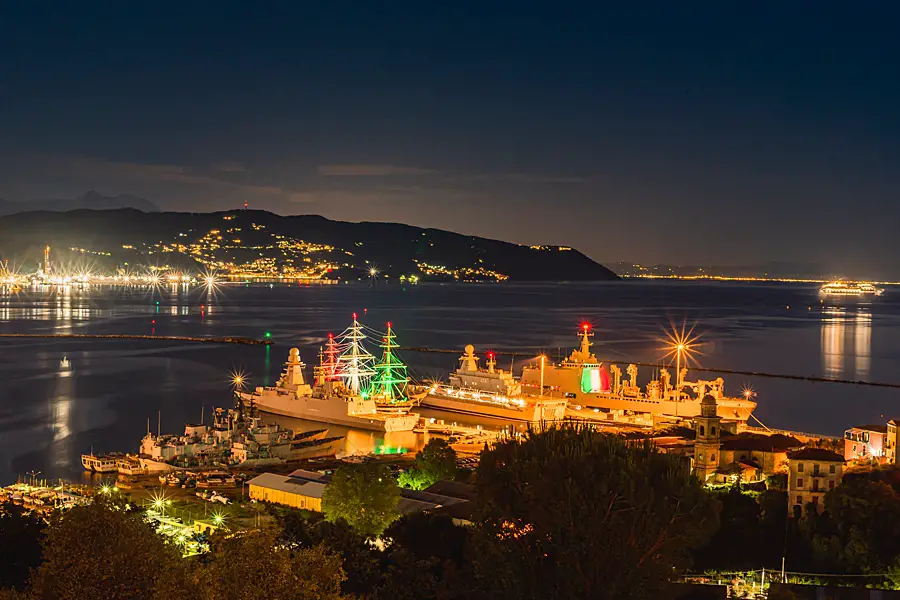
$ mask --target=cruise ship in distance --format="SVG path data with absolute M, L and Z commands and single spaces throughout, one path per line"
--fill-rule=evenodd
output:
M 460 358 L 460 367 L 449 376 L 450 385 L 434 384 L 427 390 L 427 394 L 420 400 L 420 405 L 432 409 L 475 416 L 530 423 L 562 420 L 565 416 L 567 402 L 564 398 L 547 396 L 523 395 L 520 383 L 515 380 L 511 372 L 497 369 L 493 353 L 488 353 L 487 369 L 480 369 L 473 345 L 466 345 L 464 354 Z
M 360 429 L 389 432 L 400 431 L 411 431 L 418 423 L 419 415 L 398 407 L 394 410 L 380 410 L 374 400 L 345 386 L 334 363 L 323 361 L 315 370 L 314 387 L 305 382 L 303 373 L 304 363 L 300 360 L 298 348 L 291 348 L 282 376 L 275 386 L 258 387 L 252 392 L 237 392 L 240 398 L 262 412 L 326 423 L 338 424 Z M 333 338 L 329 338 L 329 343 L 333 344 Z M 333 355 L 333 345 L 329 350 Z M 351 377 L 358 376 L 354 372 Z
M 819 290 L 820 294 L 827 296 L 880 296 L 885 291 L 881 288 L 877 288 L 871 283 L 860 282 L 856 283 L 852 282 L 847 282 L 837 281 L 824 284 Z
M 678 418 L 691 418 L 699 415 L 702 398 L 709 394 L 716 398 L 718 415 L 725 421 L 746 422 L 757 405 L 753 400 L 725 396 L 723 379 L 686 381 L 687 368 L 681 369 L 673 386 L 668 369 L 661 369 L 659 378 L 650 381 L 643 391 L 637 383 L 638 366 L 630 363 L 626 370 L 627 378 L 623 378 L 621 369 L 615 363 L 608 366 L 601 364 L 591 350 L 591 338 L 593 334 L 589 325 L 585 324 L 580 332 L 580 347 L 561 363 L 548 365 L 542 369 L 538 366 L 525 366 L 521 379 L 524 391 L 539 390 L 543 382 L 544 391 L 552 396 L 564 396 L 571 404 L 610 413 L 626 414 L 647 414 L 665 419 Z

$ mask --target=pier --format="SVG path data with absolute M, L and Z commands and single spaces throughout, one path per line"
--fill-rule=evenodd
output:
M 271 338 L 259 339 L 244 337 L 204 337 L 170 336 L 128 334 L 86 334 L 64 333 L 0 333 L 0 338 L 26 338 L 49 339 L 117 339 L 163 341 L 171 341 L 195 343 L 230 344 L 255 345 L 273 345 Z

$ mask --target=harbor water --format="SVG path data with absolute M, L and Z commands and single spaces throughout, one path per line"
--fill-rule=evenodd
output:
M 666 333 L 686 325 L 698 338 L 693 364 L 713 368 L 900 383 L 900 290 L 889 287 L 881 298 L 821 300 L 814 285 L 626 281 L 598 284 L 430 285 L 332 286 L 226 285 L 213 289 L 180 286 L 157 288 L 54 288 L 0 289 L 0 333 L 69 333 L 262 338 L 269 332 L 272 346 L 181 342 L 166 340 L 0 338 L 0 484 L 14 481 L 17 475 L 39 471 L 44 479 L 81 477 L 80 454 L 88 452 L 135 451 L 150 419 L 153 430 L 180 434 L 185 422 L 197 422 L 215 406 L 230 406 L 232 373 L 243 372 L 252 386 L 275 383 L 290 347 L 297 346 L 310 371 L 329 332 L 340 333 L 356 311 L 363 323 L 378 330 L 391 320 L 401 346 L 458 350 L 471 342 L 481 354 L 489 349 L 558 358 L 574 347 L 579 323 L 592 322 L 596 333 L 594 351 L 601 360 L 664 362 Z M 759 420 L 772 427 L 840 436 L 848 426 L 900 418 L 899 389 L 726 375 L 726 392 L 736 396 L 745 385 L 755 389 Z M 347 451 L 413 452 L 423 443 L 419 434 L 379 434 L 329 426 L 330 435 L 347 435 Z M 457 353 L 400 352 L 416 380 L 441 380 L 457 365 Z M 452 422 L 498 427 L 504 423 L 478 423 L 458 416 L 421 411 L 427 416 Z M 297 430 L 321 428 L 320 424 L 272 418 Z M 655 373 L 645 366 L 637 376 L 642 384 Z M 509 368 L 511 358 L 500 355 L 498 367 Z M 688 377 L 710 379 L 717 375 L 694 372 Z M 512 364 L 518 372 L 526 359 L 523 355 Z M 379 340 L 373 340 L 369 349 L 377 353 Z

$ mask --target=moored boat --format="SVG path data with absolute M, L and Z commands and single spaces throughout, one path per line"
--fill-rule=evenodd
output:
M 433 384 L 419 402 L 421 406 L 437 410 L 475 416 L 530 423 L 562 420 L 565 416 L 567 402 L 565 398 L 525 394 L 521 394 L 521 386 L 513 377 L 511 373 L 496 369 L 493 352 L 488 354 L 487 369 L 479 369 L 473 345 L 467 345 L 464 353 L 460 358 L 460 367 L 449 376 L 450 385 Z
M 118 461 L 122 458 L 122 454 L 115 454 L 95 455 L 93 451 L 89 454 L 81 454 L 81 461 L 84 468 L 89 471 L 100 473 L 112 473 L 118 471 Z
M 526 366 L 523 370 L 522 380 L 523 390 L 542 390 L 548 394 L 567 398 L 569 403 L 609 414 L 646 414 L 667 419 L 692 418 L 700 415 L 701 399 L 709 394 L 716 398 L 718 415 L 725 421 L 747 422 L 757 404 L 748 398 L 727 397 L 724 393 L 724 379 L 686 381 L 687 368 L 678 369 L 674 385 L 668 369 L 661 369 L 659 378 L 651 380 L 643 391 L 638 384 L 638 366 L 630 363 L 626 369 L 627 379 L 623 378 L 621 369 L 614 363 L 608 368 L 599 362 L 591 350 L 593 332 L 586 323 L 580 332 L 580 345 L 563 362 L 542 367 Z
M 292 348 L 281 377 L 275 386 L 258 387 L 252 392 L 238 392 L 238 396 L 260 411 L 295 418 L 376 431 L 411 431 L 418 422 L 420 416 L 401 407 L 391 410 L 380 410 L 372 398 L 361 392 L 355 392 L 352 386 L 361 384 L 358 361 L 349 362 L 348 371 L 342 375 L 350 381 L 350 386 L 344 384 L 333 364 L 324 360 L 315 370 L 315 386 L 306 383 L 303 374 L 304 363 L 300 360 L 298 348 Z M 330 345 L 334 343 L 330 337 Z

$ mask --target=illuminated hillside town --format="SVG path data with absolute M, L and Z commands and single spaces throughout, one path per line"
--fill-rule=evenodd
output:
M 123 244 L 114 248 L 54 247 L 46 244 L 39 267 L 32 271 L 27 262 L 17 266 L 7 258 L 0 261 L 0 282 L 6 285 L 70 285 L 74 284 L 119 285 L 152 285 L 161 283 L 202 284 L 213 276 L 223 281 L 242 281 L 332 283 L 343 280 L 394 282 L 415 284 L 420 281 L 501 282 L 509 280 L 509 276 L 485 266 L 483 258 L 477 258 L 472 265 L 448 266 L 412 258 L 413 269 L 408 272 L 386 273 L 376 264 L 355 258 L 362 241 L 347 249 L 306 241 L 268 232 L 265 225 L 253 223 L 247 228 L 229 225 L 235 215 L 224 215 L 222 227 L 201 232 L 192 230 L 178 233 L 175 240 L 152 243 Z M 555 248 L 535 246 L 531 250 L 554 252 Z

